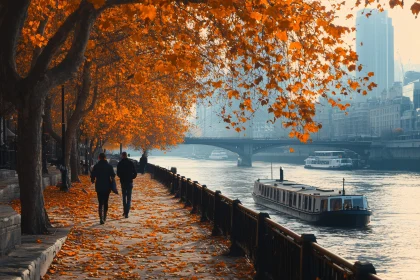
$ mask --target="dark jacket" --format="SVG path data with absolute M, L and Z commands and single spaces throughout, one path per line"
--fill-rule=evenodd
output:
M 140 171 L 143 175 L 145 172 L 145 168 L 147 164 L 147 157 L 143 155 L 140 159 L 139 166 Z
M 101 160 L 96 164 L 95 164 L 92 170 L 91 175 L 91 179 L 92 183 L 95 182 L 95 191 L 98 192 L 109 192 L 111 189 L 111 177 L 115 179 L 115 173 L 113 167 L 105 160 Z
M 117 168 L 117 176 L 119 177 L 122 184 L 127 183 L 132 183 L 133 179 L 137 177 L 137 173 L 133 162 L 127 158 L 124 158 L 118 163 Z

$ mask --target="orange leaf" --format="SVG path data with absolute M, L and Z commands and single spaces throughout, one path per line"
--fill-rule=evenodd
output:
M 420 3 L 417 2 L 415 3 L 411 6 L 411 10 L 414 15 L 416 15 L 416 19 L 417 17 L 420 12 Z
M 276 33 L 276 36 L 279 40 L 283 41 L 287 41 L 288 38 L 287 33 L 286 31 L 280 31 Z
M 302 47 L 302 45 L 298 42 L 292 42 L 290 45 L 290 49 L 301 49 Z

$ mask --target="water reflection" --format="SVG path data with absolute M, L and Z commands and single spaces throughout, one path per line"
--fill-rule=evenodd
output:
M 271 177 L 270 163 L 254 162 L 252 168 L 237 167 L 234 161 L 193 160 L 176 157 L 150 157 L 149 162 L 168 168 L 177 167 L 178 173 L 206 185 L 211 189 L 220 191 L 231 198 L 237 198 L 246 206 L 259 211 L 269 212 L 271 218 L 298 233 L 312 233 L 316 235 L 318 243 L 345 258 L 352 261 L 359 260 L 368 260 L 372 262 L 383 279 L 420 279 L 420 240 L 417 235 L 420 231 L 420 201 L 419 174 L 412 172 L 357 170 L 353 171 L 340 171 L 308 170 L 298 165 L 281 164 L 285 171 L 285 179 L 297 181 L 306 184 L 324 188 L 342 189 L 342 179 L 345 178 L 346 194 L 356 193 L 366 195 L 373 212 L 371 224 L 363 229 L 336 228 L 316 226 L 290 216 L 284 215 L 255 204 L 251 195 L 254 181 L 259 178 L 263 179 Z M 273 165 L 274 178 L 278 178 L 280 164 Z

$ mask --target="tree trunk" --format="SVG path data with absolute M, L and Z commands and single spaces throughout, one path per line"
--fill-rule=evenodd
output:
M 78 147 L 76 138 L 73 138 L 72 144 L 70 161 L 71 175 L 71 182 L 80 182 L 79 176 L 79 172 L 80 168 L 78 157 Z
M 18 168 L 20 192 L 20 198 L 22 210 L 21 213 L 21 225 L 22 233 L 29 234 L 41 234 L 46 232 L 49 225 L 47 213 L 44 208 L 44 202 L 42 180 L 42 157 L 41 153 L 42 147 L 42 113 L 44 98 L 39 98 L 40 95 L 30 94 L 21 102 L 17 105 L 18 113 L 18 149 L 19 153 L 18 162 Z

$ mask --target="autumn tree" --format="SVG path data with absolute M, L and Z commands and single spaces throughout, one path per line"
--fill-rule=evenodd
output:
M 101 32 L 111 29 L 126 28 L 131 41 L 141 46 L 138 51 L 154 53 L 146 65 L 136 64 L 136 57 L 128 50 L 125 58 L 131 58 L 134 72 L 125 73 L 139 83 L 166 76 L 188 79 L 201 84 L 203 95 L 210 94 L 217 88 L 229 98 L 239 100 L 239 109 L 232 114 L 226 113 L 224 117 L 234 126 L 244 121 L 244 112 L 252 112 L 252 100 L 256 98 L 277 118 L 286 118 L 293 135 L 304 141 L 320 127 L 314 120 L 314 104 L 319 97 L 329 99 L 331 105 L 345 108 L 346 104 L 341 104 L 339 96 L 374 86 L 368 83 L 368 78 L 357 81 L 347 74 L 358 69 L 357 56 L 343 40 L 344 35 L 352 30 L 334 24 L 335 10 L 340 9 L 341 4 L 335 4 L 329 10 L 319 1 L 258 0 L 253 2 L 241 0 L 226 1 L 218 0 L 205 1 L 197 0 L 176 1 L 154 0 L 146 2 L 135 0 L 77 0 L 73 1 L 16 0 L 1 2 L 0 8 L 0 95 L 17 108 L 18 114 L 19 155 L 18 168 L 22 210 L 22 232 L 27 233 L 39 233 L 47 231 L 41 183 L 41 125 L 46 97 L 51 90 L 68 81 L 85 63 L 86 51 L 94 26 Z M 188 104 L 194 101 L 190 96 L 194 86 L 175 92 Z M 228 77 L 234 78 L 241 90 L 232 87 Z M 332 98 L 326 94 L 331 87 L 336 89 Z

